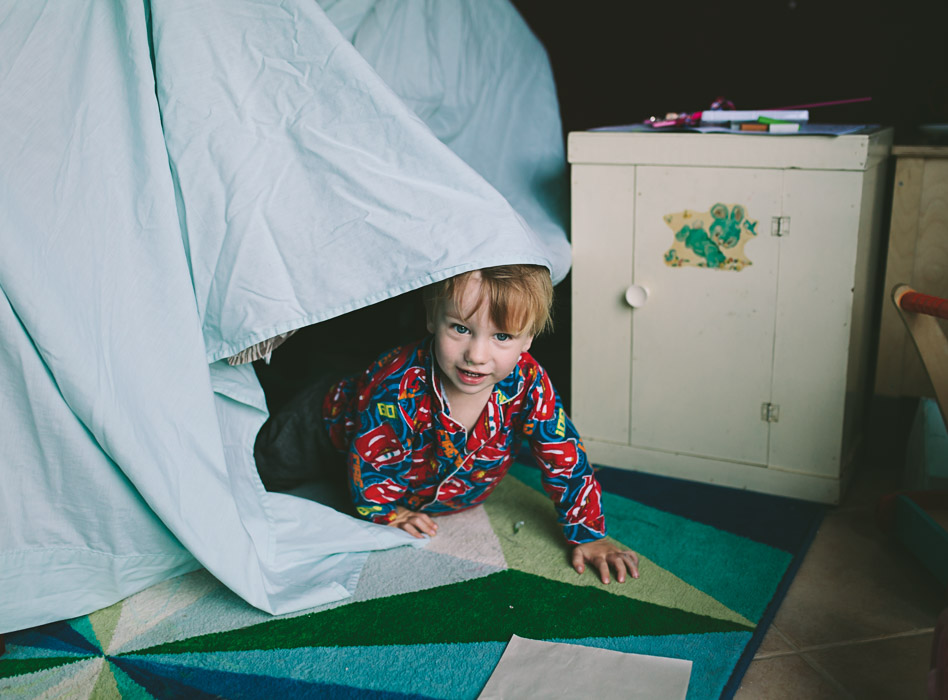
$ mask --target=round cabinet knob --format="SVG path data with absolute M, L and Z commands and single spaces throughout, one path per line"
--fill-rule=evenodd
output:
M 625 300 L 631 307 L 636 308 L 644 306 L 648 298 L 648 291 L 643 285 L 630 285 L 625 293 Z

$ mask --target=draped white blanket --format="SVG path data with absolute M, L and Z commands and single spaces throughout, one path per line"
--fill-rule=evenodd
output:
M 410 543 L 404 532 L 355 520 L 302 498 L 264 492 L 253 465 L 252 440 L 267 415 L 262 392 L 250 365 L 232 367 L 223 359 L 263 339 L 355 309 L 468 269 L 513 262 L 545 264 L 559 280 L 569 268 L 569 250 L 549 187 L 563 172 L 558 132 L 544 155 L 522 156 L 515 143 L 490 142 L 494 154 L 507 150 L 525 177 L 465 163 L 465 128 L 440 140 L 373 69 L 313 0 L 119 0 L 84 2 L 33 0 L 0 8 L 0 552 L 0 633 L 88 613 L 164 579 L 203 566 L 252 605 L 277 614 L 343 598 L 353 590 L 368 551 Z M 481 7 L 520 33 L 527 31 L 508 5 L 477 0 L 456 7 Z M 542 50 L 526 32 L 527 54 L 539 55 L 541 101 L 556 100 Z M 362 1 L 363 17 L 384 18 Z M 548 134 L 560 126 L 556 115 L 542 128 Z

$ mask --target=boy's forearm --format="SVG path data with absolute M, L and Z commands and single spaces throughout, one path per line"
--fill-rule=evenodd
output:
M 572 544 L 583 544 L 603 538 L 606 533 L 601 501 L 601 487 L 596 479 L 578 434 L 567 417 L 555 436 L 557 440 L 544 440 L 545 432 L 537 431 L 532 447 L 533 455 L 540 469 L 545 488 L 555 502 L 559 523 L 563 526 L 565 538 Z
M 566 540 L 572 544 L 583 544 L 596 541 L 606 536 L 606 529 L 601 502 L 601 488 L 594 476 L 590 475 L 588 487 L 583 498 L 580 503 L 566 510 L 564 518 L 561 522 Z

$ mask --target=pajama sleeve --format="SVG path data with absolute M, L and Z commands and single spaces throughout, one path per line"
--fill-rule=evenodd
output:
M 562 403 L 544 371 L 537 367 L 537 373 L 532 379 L 526 400 L 527 417 L 522 431 L 530 444 L 532 453 L 540 469 L 543 488 L 552 499 L 566 538 L 573 545 L 602 539 L 606 533 L 601 504 L 601 488 L 588 461 L 580 436 L 563 408 Z
M 384 395 L 372 397 L 365 409 L 359 413 L 357 431 L 350 444 L 347 460 L 351 494 L 358 514 L 363 518 L 385 525 L 395 518 L 396 506 L 408 489 L 404 478 L 406 461 L 409 457 L 412 434 L 409 424 L 405 421 L 397 402 L 393 400 L 389 401 Z

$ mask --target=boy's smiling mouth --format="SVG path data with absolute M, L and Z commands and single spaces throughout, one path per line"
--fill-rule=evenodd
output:
M 487 376 L 487 374 L 474 372 L 466 369 L 458 368 L 459 375 L 462 380 L 469 383 L 475 383 Z

